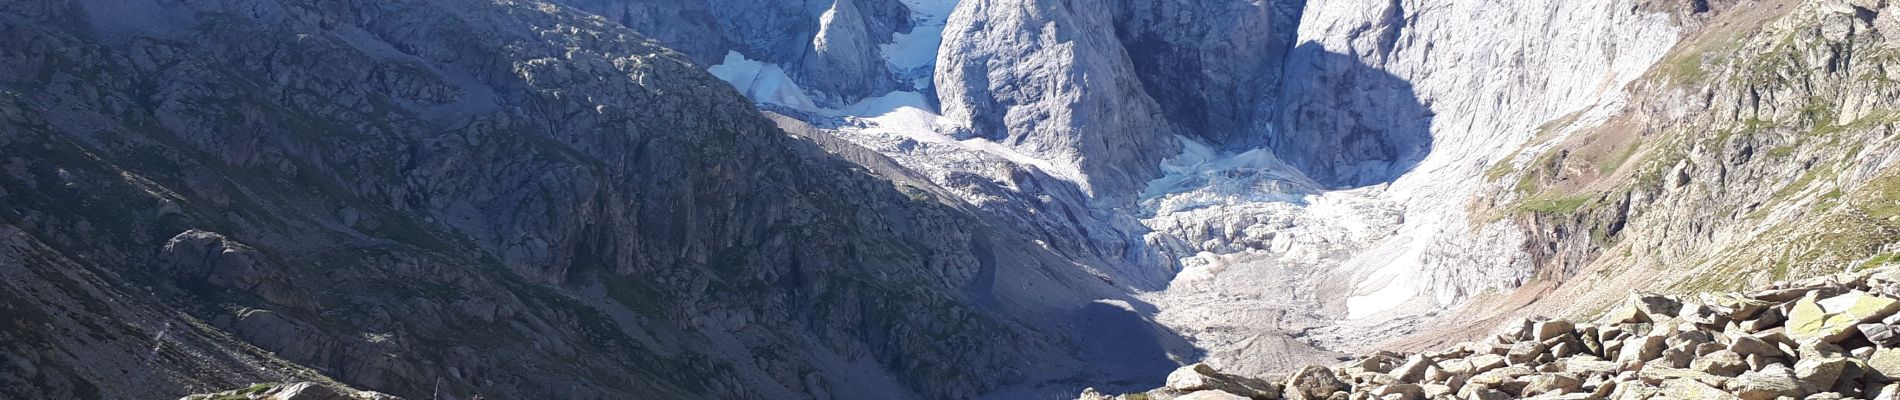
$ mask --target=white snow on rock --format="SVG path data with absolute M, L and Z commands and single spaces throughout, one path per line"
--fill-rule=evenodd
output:
M 730 51 L 722 63 L 708 68 L 709 72 L 721 79 L 730 83 L 742 93 L 757 102 L 784 106 L 802 110 L 815 110 L 819 108 L 810 96 L 791 79 L 781 67 L 776 64 L 751 60 L 735 51 Z
M 1521 234 L 1501 222 L 1471 221 L 1464 203 L 1484 185 L 1482 169 L 1518 149 L 1546 122 L 1577 114 L 1585 126 L 1621 108 L 1624 87 L 1654 64 L 1675 42 L 1679 33 L 1664 14 L 1628 12 L 1627 1 L 1575 2 L 1536 0 L 1509 4 L 1459 0 L 1428 6 L 1424 0 L 1343 0 L 1308 4 L 1298 30 L 1296 46 L 1316 46 L 1402 80 L 1431 112 L 1431 153 L 1391 183 L 1328 191 L 1266 149 L 1223 150 L 1177 135 L 1182 152 L 1159 163 L 1162 176 L 1139 188 L 1135 209 L 1103 211 L 1123 213 L 1147 229 L 1138 239 L 1180 267 L 1166 288 L 1138 295 L 1160 309 L 1155 319 L 1207 350 L 1209 363 L 1266 370 L 1321 353 L 1317 348 L 1376 340 L 1365 335 L 1390 335 L 1393 322 L 1423 318 L 1485 290 L 1520 283 L 1529 274 Z M 1079 167 L 1027 155 L 1004 144 L 981 139 L 958 140 L 946 133 L 952 124 L 928 97 L 946 19 L 958 3 L 954 0 L 903 0 L 913 11 L 913 31 L 894 35 L 880 48 L 891 69 L 914 86 L 835 109 L 820 108 L 777 67 L 732 54 L 712 71 L 755 100 L 839 119 L 835 135 L 881 153 L 939 183 L 962 173 L 1013 186 L 1012 171 L 1032 168 L 1069 182 L 1087 182 Z M 998 195 L 943 185 L 973 204 L 1008 200 Z M 1341 86 L 1340 93 L 1355 93 L 1358 88 Z
M 901 78 L 907 78 L 911 80 L 913 87 L 920 90 L 928 88 L 932 82 L 930 74 L 936 60 L 946 22 L 958 2 L 957 0 L 903 0 L 904 4 L 913 11 L 913 27 L 911 32 L 894 34 L 890 43 L 881 45 L 880 50 L 892 69 Z

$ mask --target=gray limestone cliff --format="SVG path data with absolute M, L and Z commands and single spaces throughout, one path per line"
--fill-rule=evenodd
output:
M 928 186 L 899 184 L 895 173 L 870 174 L 805 136 L 789 135 L 697 64 L 612 22 L 551 3 L 110 0 L 0 2 L 0 31 L 8 32 L 0 62 L 0 192 L 1 325 L 2 397 L 138 398 L 212 392 L 264 381 L 330 381 L 415 399 L 433 392 L 503 398 L 778 398 L 962 398 L 1044 382 L 1115 379 L 1113 370 L 1082 363 L 1085 332 L 1071 322 L 1111 317 L 1142 327 L 1141 306 L 1098 310 L 1097 299 L 1142 304 Z
M 913 24 L 911 10 L 898 0 L 560 0 L 561 4 L 571 5 L 642 33 L 704 65 L 718 65 L 732 52 L 750 59 L 782 65 L 798 84 L 813 91 L 823 106 L 842 106 L 900 88 L 900 82 L 887 63 L 880 45 L 890 43 L 893 34 L 910 32 Z

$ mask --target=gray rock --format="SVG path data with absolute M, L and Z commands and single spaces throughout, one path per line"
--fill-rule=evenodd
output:
M 1404 383 L 1391 384 L 1381 385 L 1372 389 L 1369 394 L 1375 397 L 1385 399 L 1418 400 L 1425 398 L 1424 391 L 1419 385 Z
M 1692 361 L 1692 369 L 1714 375 L 1734 377 L 1749 370 L 1749 366 L 1740 354 L 1726 350 L 1720 350 L 1697 358 Z
M 1515 365 L 1519 365 L 1528 364 L 1536 361 L 1540 356 L 1544 356 L 1547 349 L 1542 343 L 1533 341 L 1514 343 L 1506 357 L 1510 364 Z
M 1796 362 L 1794 369 L 1795 376 L 1807 386 L 1817 388 L 1832 388 L 1841 377 L 1844 371 L 1848 366 L 1848 361 L 1844 358 L 1833 357 L 1827 358 L 1815 357 L 1813 358 L 1804 358 Z
M 1190 393 L 1173 398 L 1177 400 L 1249 400 L 1248 397 L 1238 395 L 1219 390 L 1204 390 Z
M 1663 352 L 1666 348 L 1665 343 L 1666 337 L 1658 336 L 1645 336 L 1628 340 L 1622 345 L 1622 349 L 1616 359 L 1617 362 L 1647 361 L 1661 357 Z
M 1573 393 L 1581 390 L 1582 380 L 1572 375 L 1561 373 L 1551 373 L 1532 376 L 1523 390 L 1522 395 L 1526 396 Z
M 1349 387 L 1342 382 L 1329 370 L 1323 367 L 1313 366 L 1308 366 L 1291 375 L 1284 385 L 1284 391 L 1283 398 L 1290 400 L 1315 400 L 1328 398 L 1335 392 L 1343 391 Z
M 1662 382 L 1659 386 L 1660 390 L 1671 398 L 1686 399 L 1707 399 L 1711 400 L 1734 399 L 1738 397 L 1715 387 L 1690 379 L 1673 379 Z
M 1167 376 L 1166 387 L 1180 392 L 1217 391 L 1250 397 L 1267 398 L 1277 397 L 1282 390 L 1276 385 L 1259 379 L 1222 373 L 1202 362 L 1178 368 Z
M 1391 371 L 1391 375 L 1398 380 L 1402 382 L 1413 383 L 1419 383 L 1425 375 L 1426 370 L 1438 366 L 1432 360 L 1422 355 L 1415 354 L 1407 359 L 1405 363 Z
M 1780 357 L 1784 356 L 1780 349 L 1774 345 L 1753 336 L 1744 335 L 1735 337 L 1732 343 L 1729 345 L 1728 350 L 1745 356 L 1750 355 L 1757 355 L 1765 357 Z
M 1786 368 L 1775 364 L 1758 371 L 1746 372 L 1724 384 L 1724 388 L 1745 400 L 1770 400 L 1783 397 L 1797 397 L 1801 395 L 1801 382 Z
M 1569 321 L 1563 320 L 1551 320 L 1536 323 L 1533 332 L 1534 332 L 1533 339 L 1539 341 L 1549 340 L 1559 338 L 1574 333 L 1575 325 Z

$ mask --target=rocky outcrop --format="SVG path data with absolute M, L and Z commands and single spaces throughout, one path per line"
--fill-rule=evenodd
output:
M 961 3 L 946 28 L 934 78 L 942 115 L 954 122 L 955 137 L 993 140 L 1056 166 L 1051 174 L 1071 180 L 1091 195 L 1123 196 L 1159 174 L 1155 169 L 1162 158 L 1178 153 L 1178 126 L 1168 122 L 1158 105 L 1142 86 L 1127 52 L 1115 36 L 1113 9 L 1097 5 L 1058 0 L 978 0 Z
M 1263 143 L 1275 102 L 1283 57 L 1289 45 L 1299 2 L 1119 2 L 1100 4 L 1053 0 L 979 0 L 961 2 L 946 28 L 934 78 L 942 114 L 956 125 L 951 128 L 958 136 L 990 139 L 1059 166 L 1053 174 L 1074 180 L 1092 195 L 1119 198 L 1130 196 L 1159 174 L 1160 161 L 1181 151 L 1175 137 L 1195 138 L 1227 148 Z
M 822 106 L 840 107 L 900 88 L 880 46 L 891 42 L 894 34 L 911 32 L 912 12 L 898 0 L 808 0 L 786 1 L 760 0 L 562 0 L 557 2 L 591 12 L 655 39 L 707 66 L 722 64 L 729 53 L 759 61 L 778 64 Z
M 0 220 L 18 231 L 3 280 L 7 363 L 31 368 L 0 368 L 0 397 L 170 397 L 265 381 L 334 381 L 415 399 L 437 391 L 461 398 L 612 398 L 635 392 L 646 398 L 958 398 L 1100 372 L 1078 362 L 1068 318 L 1097 299 L 1139 302 L 965 206 L 908 191 L 775 126 L 739 95 L 690 60 L 609 21 L 546 2 L 114 1 L 0 2 L 0 30 L 8 33 L 0 64 Z
M 1892 361 L 1900 352 L 1891 332 L 1900 320 L 1900 267 L 1890 266 L 1768 286 L 1754 292 L 1678 297 L 1639 293 L 1593 322 L 1577 323 L 1559 319 L 1531 318 L 1508 322 L 1486 341 L 1463 343 L 1449 349 L 1411 354 L 1380 352 L 1336 367 L 1308 367 L 1290 375 L 1270 378 L 1281 385 L 1258 383 L 1259 379 L 1225 375 L 1198 364 L 1175 371 L 1165 388 L 1115 398 L 1221 398 L 1288 399 L 1359 398 L 1439 399 L 1570 398 L 1643 399 L 1658 397 L 1708 399 L 1843 398 L 1889 398 L 1900 393 L 1900 371 Z M 1081 398 L 1109 398 L 1089 390 Z M 1208 397 L 1199 393 L 1219 391 L 1221 396 Z

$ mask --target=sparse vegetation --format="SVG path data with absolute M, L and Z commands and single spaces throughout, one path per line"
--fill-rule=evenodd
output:
M 1535 198 L 1525 201 L 1518 206 L 1521 211 L 1542 213 L 1561 214 L 1573 214 L 1597 197 L 1593 192 L 1573 195 L 1558 197 L 1543 197 Z

